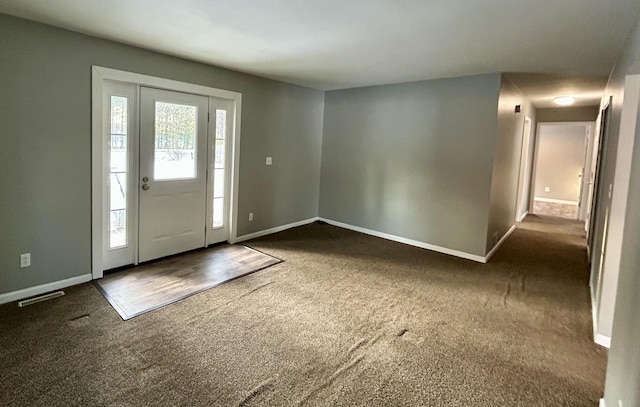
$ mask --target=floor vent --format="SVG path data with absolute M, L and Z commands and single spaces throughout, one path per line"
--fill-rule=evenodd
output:
M 57 298 L 65 295 L 64 291 L 57 291 L 51 293 L 36 297 L 35 297 L 17 302 L 19 307 L 23 307 L 36 303 L 41 302 L 55 298 Z

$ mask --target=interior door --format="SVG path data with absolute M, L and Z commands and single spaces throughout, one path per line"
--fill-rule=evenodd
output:
M 139 192 L 139 245 L 138 260 L 142 262 L 206 246 L 205 245 L 206 197 L 208 97 L 141 87 L 140 94 L 140 153 Z

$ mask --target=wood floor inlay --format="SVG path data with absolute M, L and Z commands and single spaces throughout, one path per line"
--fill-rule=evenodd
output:
M 170 304 L 239 277 L 261 270 L 281 262 L 281 260 L 241 245 L 226 245 L 204 250 L 200 250 L 164 259 L 106 275 L 95 283 L 104 296 L 125 321 L 134 317 Z

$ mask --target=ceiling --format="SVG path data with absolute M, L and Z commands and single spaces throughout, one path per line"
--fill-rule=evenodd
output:
M 512 72 L 511 80 L 534 100 L 538 107 L 550 106 L 550 99 L 559 93 L 573 93 L 581 104 L 597 104 L 608 74 L 620 53 L 640 11 L 640 2 L 636 0 L 462 0 L 233 0 L 55 0 L 0 0 L 0 12 L 41 22 L 79 32 L 222 67 L 323 90 L 337 89 L 498 72 Z

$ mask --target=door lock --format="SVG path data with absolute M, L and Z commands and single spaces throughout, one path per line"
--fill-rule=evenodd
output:
M 149 180 L 150 179 L 146 176 L 142 178 L 143 183 L 147 183 Z
M 143 190 L 146 191 L 150 189 L 150 186 L 147 184 L 143 184 L 142 187 Z

